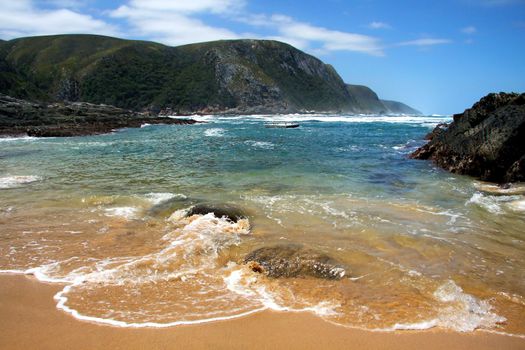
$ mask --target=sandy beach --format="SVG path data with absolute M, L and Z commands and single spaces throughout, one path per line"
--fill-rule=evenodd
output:
M 480 332 L 465 334 L 433 330 L 421 332 L 414 331 L 406 332 L 384 333 L 364 331 L 335 326 L 307 313 L 288 313 L 262 312 L 246 317 L 227 321 L 188 326 L 182 326 L 159 329 L 140 329 L 122 328 L 100 325 L 79 321 L 67 314 L 56 309 L 53 296 L 61 286 L 42 283 L 29 276 L 13 275 L 1 275 L 0 280 L 0 349 L 189 349 L 347 349 L 351 348 L 364 349 L 525 349 L 525 339 Z

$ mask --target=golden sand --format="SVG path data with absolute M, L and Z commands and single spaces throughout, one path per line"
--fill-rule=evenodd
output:
M 57 309 L 52 296 L 62 288 L 58 285 L 41 283 L 29 276 L 13 275 L 1 275 L 0 280 L 0 349 L 91 349 L 124 349 L 128 350 L 137 349 L 408 349 L 480 349 L 525 349 L 525 339 L 482 332 L 458 333 L 435 330 L 380 333 L 346 328 L 330 324 L 313 315 L 306 313 L 280 313 L 267 311 L 258 313 L 246 317 L 226 321 L 187 326 L 181 326 L 159 329 L 147 328 L 143 329 L 121 328 L 101 325 L 80 321 Z

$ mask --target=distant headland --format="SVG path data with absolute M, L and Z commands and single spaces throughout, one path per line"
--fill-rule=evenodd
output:
M 245 114 L 288 113 L 390 113 L 421 114 L 417 110 L 398 102 L 381 100 L 369 87 L 346 84 L 333 67 L 285 43 L 268 40 L 226 40 L 172 47 L 152 42 L 128 40 L 94 35 L 56 35 L 21 38 L 0 42 L 0 93 L 19 99 L 48 103 L 65 102 L 84 102 L 110 105 L 124 109 L 155 114 Z

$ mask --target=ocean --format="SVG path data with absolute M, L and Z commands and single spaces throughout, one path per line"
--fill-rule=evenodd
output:
M 525 337 L 525 185 L 519 185 L 506 189 L 441 170 L 429 162 L 409 159 L 408 155 L 425 142 L 423 138 L 438 123 L 450 121 L 448 116 L 413 117 L 409 116 L 288 115 L 284 116 L 201 116 L 202 125 L 145 125 L 141 128 L 116 130 L 113 134 L 66 138 L 0 138 L 0 272 L 32 274 L 41 281 L 62 284 L 64 289 L 55 296 L 57 307 L 79 319 L 125 327 L 164 327 L 234 318 L 269 309 L 286 312 L 309 312 L 342 326 L 376 330 L 424 329 L 435 327 L 464 332 L 479 329 Z M 344 277 L 335 281 L 310 277 L 270 278 L 249 269 L 243 262 L 246 255 L 259 247 L 298 246 L 330 256 L 344 266 Z M 187 216 L 188 209 L 200 202 L 234 206 L 246 212 L 248 217 L 235 223 L 211 214 Z M 301 127 L 293 129 L 265 128 L 265 123 L 278 120 L 297 121 Z

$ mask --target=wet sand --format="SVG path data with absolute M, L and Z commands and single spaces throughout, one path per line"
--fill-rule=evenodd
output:
M 386 333 L 373 332 L 350 329 L 333 325 L 307 313 L 289 313 L 263 312 L 232 320 L 198 325 L 172 327 L 161 329 L 141 329 L 121 328 L 94 324 L 77 320 L 56 308 L 53 296 L 61 286 L 42 283 L 29 276 L 13 275 L 1 275 L 0 280 L 0 349 L 134 349 L 337 349 L 480 349 L 525 349 L 525 339 L 480 332 L 464 334 L 434 330 Z

